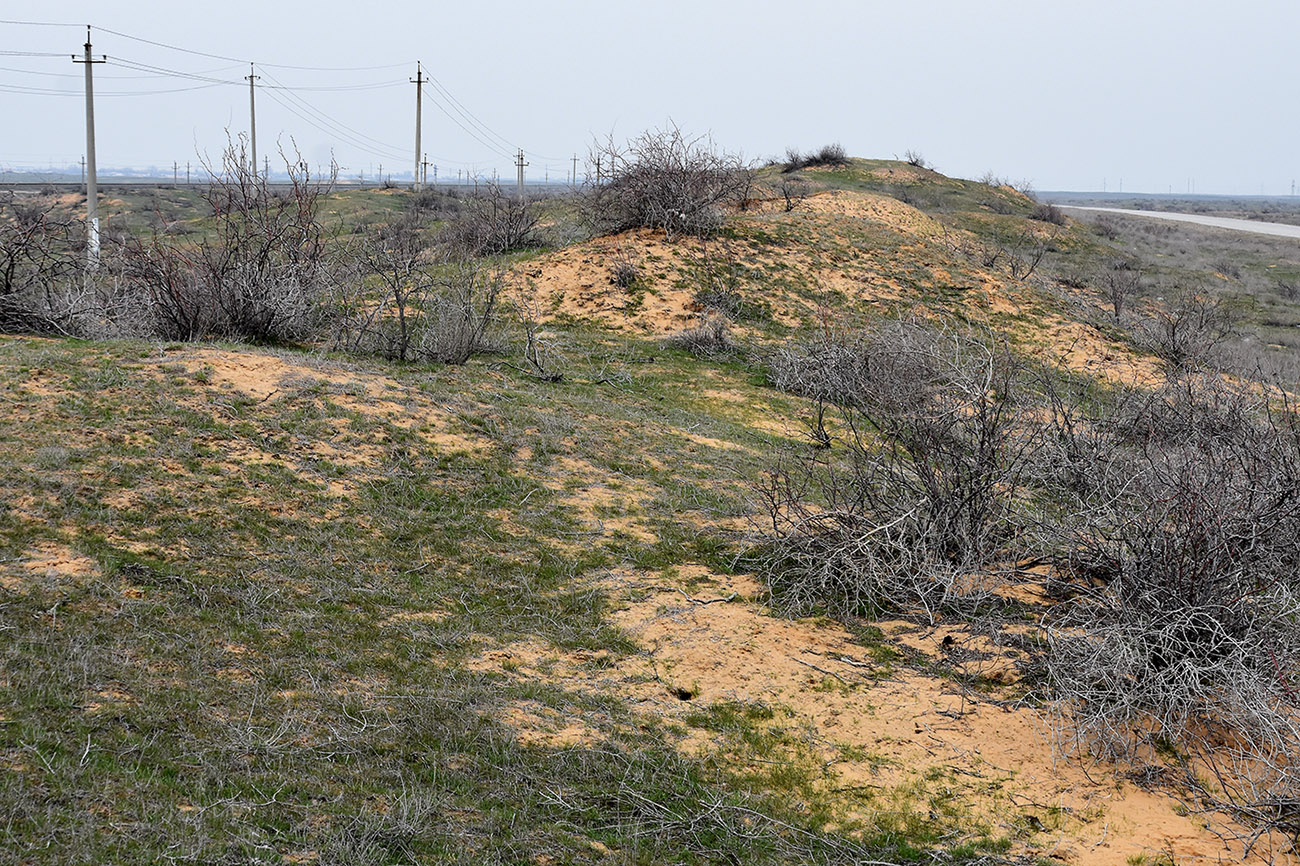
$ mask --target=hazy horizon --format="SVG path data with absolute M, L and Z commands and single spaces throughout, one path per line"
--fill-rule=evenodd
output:
M 594 137 L 626 137 L 670 122 L 758 159 L 838 141 L 853 156 L 892 158 L 914 149 L 946 174 L 977 178 L 988 172 L 1041 189 L 1287 196 L 1300 169 L 1290 150 L 1296 124 L 1279 109 L 1294 102 L 1292 78 L 1284 67 L 1300 8 L 1278 2 L 1246 2 L 1224 12 L 1189 11 L 1183 4 L 1152 2 L 1136 8 L 1108 0 L 1081 9 L 939 0 L 902 5 L 812 2 L 798 8 L 771 2 L 666 2 L 633 8 L 564 0 L 543 8 L 498 2 L 428 14 L 416 3 L 383 4 L 358 15 L 352 5 L 225 3 L 220 17 L 177 14 L 175 6 L 143 2 L 125 9 L 54 0 L 35 13 L 0 22 L 0 104 L 11 121 L 0 127 L 0 168 L 77 165 L 84 152 L 83 67 L 72 62 L 93 23 L 94 54 L 110 61 L 95 68 L 98 165 L 107 170 L 218 158 L 227 138 L 248 128 L 248 61 L 256 62 L 259 154 L 297 149 L 312 166 L 336 158 L 349 179 L 363 172 L 410 176 L 414 161 L 414 76 L 418 59 L 438 82 L 426 87 L 422 145 L 444 180 L 458 170 L 513 178 L 512 153 L 523 147 L 530 179 L 564 177 Z

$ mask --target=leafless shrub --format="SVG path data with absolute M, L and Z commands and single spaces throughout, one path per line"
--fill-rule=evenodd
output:
M 503 283 L 503 274 L 497 270 L 490 270 L 472 261 L 458 261 L 442 266 L 424 306 L 420 326 L 413 342 L 414 355 L 423 360 L 456 365 L 463 364 L 476 354 L 500 349 L 499 341 L 494 340 L 492 330 L 496 323 L 498 301 Z
M 543 332 L 541 309 L 536 297 L 533 295 L 528 297 L 516 297 L 513 301 L 512 305 L 515 316 L 523 331 L 524 339 L 522 354 L 527 366 L 525 371 L 535 378 L 547 382 L 560 382 L 565 377 L 562 371 L 564 363 L 563 355 L 556 347 L 552 338 Z
M 671 124 L 666 129 L 646 131 L 621 148 L 611 139 L 592 147 L 588 162 L 600 165 L 598 182 L 588 185 L 580 206 L 586 222 L 600 235 L 643 227 L 663 229 L 670 238 L 683 234 L 709 237 L 721 226 L 723 205 L 738 205 L 752 184 L 751 169 L 740 156 L 719 150 L 709 137 L 690 137 Z
M 1100 236 L 1108 240 L 1114 241 L 1119 239 L 1122 233 L 1120 223 L 1113 217 L 1107 214 L 1102 214 L 1092 221 L 1092 229 Z
M 838 167 L 848 164 L 848 157 L 842 145 L 838 143 L 826 144 L 817 151 L 811 151 L 805 154 L 796 148 L 787 148 L 785 161 L 782 167 L 783 173 L 790 173 L 807 167 Z
M 715 244 L 701 244 L 699 256 L 692 256 L 693 269 L 698 285 L 693 297 L 694 304 L 705 316 L 720 315 L 732 320 L 739 319 L 745 310 L 745 303 L 740 288 L 743 276 L 743 268 L 736 254 L 728 243 Z
M 535 202 L 526 197 L 521 197 L 505 192 L 497 183 L 489 183 L 479 188 L 464 201 L 462 211 L 446 230 L 445 239 L 462 252 L 471 256 L 497 255 L 510 251 L 537 246 L 540 242 L 537 233 L 540 212 Z
M 1140 292 L 1142 273 L 1130 263 L 1122 259 L 1113 260 L 1099 275 L 1098 282 L 1104 295 L 1111 305 L 1114 322 L 1121 321 L 1129 300 Z
M 641 277 L 640 267 L 630 250 L 619 244 L 611 258 L 609 266 L 610 282 L 617 287 L 624 289 L 631 289 Z
M 810 189 L 807 183 L 799 179 L 782 178 L 778 186 L 778 190 L 784 199 L 784 212 L 789 213 L 796 209 L 809 195 Z
M 800 613 L 822 609 L 846 616 L 919 604 L 929 609 L 960 605 L 980 595 L 981 588 L 971 575 L 1005 553 L 1014 536 L 1016 491 L 1035 445 L 1035 436 L 1017 433 L 1013 419 L 1019 391 L 1019 367 L 1008 354 L 970 336 L 935 330 L 909 320 L 851 335 L 827 327 L 814 343 L 780 353 L 772 366 L 778 387 L 813 398 L 819 410 L 814 437 L 837 446 L 789 459 L 769 472 L 760 494 L 769 527 L 759 568 L 782 608 Z M 840 428 L 832 433 L 826 424 L 825 406 L 832 407 Z
M 1000 232 L 995 244 L 987 245 L 982 255 L 982 262 L 985 267 L 992 267 L 999 261 L 1004 262 L 1011 277 L 1018 281 L 1028 280 L 1037 270 L 1045 256 L 1049 246 L 1049 240 L 1039 237 L 1034 231 L 1025 230 L 1016 232 Z
M 1140 343 L 1175 369 L 1191 368 L 1212 364 L 1221 345 L 1233 332 L 1234 317 L 1221 299 L 1183 292 L 1169 306 L 1156 306 L 1148 319 L 1139 324 L 1137 334 Z
M 320 197 L 329 191 L 335 176 L 313 181 L 304 162 L 286 159 L 288 189 L 270 189 L 263 175 L 251 172 L 242 141 L 224 150 L 220 167 L 210 169 L 210 180 L 201 195 L 214 217 L 214 234 L 192 243 L 157 232 L 148 240 L 127 238 L 121 246 L 121 274 L 130 291 L 150 300 L 155 335 L 173 339 L 195 339 L 208 336 L 260 340 L 301 340 L 315 333 L 318 302 L 334 277 L 330 246 L 318 217 Z
M 390 239 L 375 237 L 359 244 L 355 251 L 358 268 L 335 286 L 332 306 L 335 311 L 332 339 L 333 348 L 360 354 L 376 355 L 391 360 L 406 361 L 412 358 L 416 336 L 422 323 L 421 316 L 434 282 L 433 271 L 425 252 L 409 235 Z
M 0 198 L 0 331 L 8 333 L 78 333 L 78 317 L 83 310 L 85 288 L 83 276 L 82 221 L 56 214 L 52 205 L 45 203 L 23 204 L 10 192 Z
M 1085 418 L 1076 412 L 1066 439 L 1087 431 L 1089 459 L 1071 465 L 1084 476 L 1069 483 L 1071 507 L 1058 518 L 1059 568 L 1075 580 L 1076 598 L 1053 613 L 1048 627 L 1047 683 L 1070 714 L 1070 729 L 1078 743 L 1105 757 L 1144 760 L 1161 748 L 1173 747 L 1188 761 L 1189 781 L 1209 796 L 1258 817 L 1272 804 L 1300 800 L 1300 779 L 1292 761 L 1300 746 L 1300 592 L 1300 508 L 1300 429 L 1294 409 L 1277 393 L 1272 406 L 1255 391 L 1227 386 L 1218 376 L 1180 375 L 1154 394 L 1131 394 L 1108 412 Z M 1294 811 L 1283 815 L 1291 832 L 1300 828 Z M 1208 767 L 1217 783 L 1207 786 L 1203 777 Z
M 730 322 L 726 317 L 713 312 L 706 312 L 700 324 L 669 337 L 667 341 L 669 345 L 689 351 L 695 355 L 703 357 L 715 357 L 729 354 L 735 350 L 735 345 L 730 336 Z
M 1050 203 L 1038 203 L 1030 213 L 1030 218 L 1038 221 L 1047 222 L 1059 226 L 1064 226 L 1068 224 L 1068 219 L 1063 211 L 1055 205 Z
M 920 152 L 908 148 L 904 155 L 904 159 L 908 164 L 918 168 L 925 169 L 931 168 L 930 164 Z

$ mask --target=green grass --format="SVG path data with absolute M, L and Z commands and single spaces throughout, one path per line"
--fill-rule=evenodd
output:
M 456 369 L 393 366 L 259 349 L 305 370 L 264 401 L 219 388 L 212 361 L 187 361 L 187 350 L 143 344 L 9 339 L 0 342 L 5 421 L 0 426 L 0 556 L 20 581 L 0 601 L 0 759 L 6 847 L 19 862 L 282 861 L 311 851 L 327 862 L 513 862 L 548 853 L 566 862 L 602 862 L 607 848 L 634 862 L 785 862 L 886 844 L 821 834 L 821 808 L 793 809 L 781 798 L 802 771 L 795 766 L 740 787 L 716 763 L 680 757 L 670 731 L 613 700 L 513 682 L 467 665 L 484 647 L 523 639 L 620 656 L 636 649 L 606 618 L 603 594 L 583 588 L 613 564 L 656 569 L 697 562 L 725 569 L 734 558 L 725 533 L 699 532 L 700 521 L 744 511 L 744 485 L 773 441 L 692 392 L 702 363 L 682 354 L 574 329 L 566 335 L 577 358 L 563 384 L 541 384 L 487 360 Z M 561 492 L 546 485 L 548 454 L 583 460 L 655 491 L 641 508 L 656 540 L 599 534 L 557 503 Z M 560 712 L 584 706 L 598 719 L 600 745 L 573 749 L 524 745 L 500 719 L 503 709 L 520 700 L 538 700 Z M 471 451 L 437 448 L 418 429 L 369 411 L 364 390 L 349 382 L 373 373 L 392 378 L 412 408 L 439 412 L 439 426 L 481 443 Z M 52 548 L 84 556 L 93 566 L 71 574 L 24 573 L 17 564 Z M 738 364 L 708 367 L 722 387 L 761 394 Z M 598 383 L 597 370 L 649 350 L 656 362 L 627 364 L 621 387 Z M 369 449 L 366 464 L 320 456 L 317 444 Z M 685 428 L 744 448 L 715 448 L 673 434 Z M 397 617 L 431 610 L 440 618 Z

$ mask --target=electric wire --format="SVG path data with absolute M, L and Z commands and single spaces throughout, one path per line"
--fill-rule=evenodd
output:
M 0 19 L 0 24 L 27 26 L 69 27 L 74 27 L 78 28 L 86 26 L 83 24 L 76 24 L 57 22 L 27 21 Z
M 179 52 L 229 61 L 240 62 L 238 58 L 190 49 L 162 42 L 141 37 L 104 27 L 97 27 L 98 30 L 128 39 Z M 258 66 L 309 71 L 364 71 L 397 68 L 410 64 L 390 64 L 367 66 L 342 66 L 334 67 L 312 66 L 300 66 L 287 64 L 257 63 Z
M 401 149 L 352 128 L 317 109 L 297 94 L 303 92 L 345 92 L 374 90 L 402 86 L 401 82 L 374 82 L 345 85 L 287 85 L 266 73 L 271 83 L 260 87 L 291 113 L 320 130 L 372 155 L 395 159 L 403 158 Z M 428 81 L 432 88 L 420 92 L 445 116 L 475 141 L 497 157 L 512 159 L 520 147 L 491 128 L 464 105 L 437 79 L 430 75 Z M 195 91 L 220 86 L 242 86 L 243 82 L 212 75 L 237 67 L 227 66 L 196 72 L 189 72 L 115 56 L 108 61 L 122 68 L 144 73 L 138 76 L 105 76 L 110 79 L 155 78 L 176 78 L 199 82 L 195 87 L 130 91 L 98 91 L 101 96 L 141 96 Z M 219 60 L 242 66 L 245 61 L 231 56 L 187 48 L 105 27 L 96 27 L 102 32 L 137 42 L 186 54 Z M 312 71 L 358 71 L 392 69 L 410 64 L 402 63 L 367 66 L 313 66 L 256 62 L 255 67 L 265 72 L 267 68 Z M 19 94 L 77 96 L 81 92 L 1 83 L 0 91 Z M 67 53 L 0 50 L 0 56 L 25 57 L 68 57 Z M 0 24 L 32 26 L 70 27 L 84 26 L 57 22 L 40 22 L 0 19 Z M 44 72 L 3 67 L 6 71 L 76 79 L 76 74 Z M 438 156 L 437 161 L 474 167 L 478 161 L 461 161 Z M 568 158 L 534 154 L 534 158 L 565 163 Z
M 283 93 L 268 92 L 268 96 L 291 114 L 326 135 L 371 156 L 384 159 L 401 160 L 406 157 L 390 146 L 371 144 L 357 139 L 346 133 L 330 125 L 328 119 L 318 119 L 285 99 Z
M 510 159 L 513 155 L 485 138 L 470 127 L 466 126 L 461 120 L 449 111 L 435 98 L 426 91 L 422 91 L 423 98 L 428 100 L 448 118 L 481 145 L 500 157 Z
M 429 80 L 435 87 L 442 94 L 450 101 L 457 111 L 471 123 L 489 136 L 503 143 L 512 151 L 526 150 L 519 145 L 507 139 L 494 131 L 483 122 L 459 101 L 454 94 L 434 76 L 430 75 Z M 567 158 L 534 153 L 529 155 L 539 159 L 554 161 L 563 161 Z M 509 154 L 513 159 L 513 152 Z
M 281 87 L 277 90 L 267 90 L 268 94 L 274 98 L 283 95 L 291 99 L 304 111 L 308 112 L 321 122 L 335 128 L 332 134 L 346 139 L 351 139 L 351 143 L 373 153 L 375 147 L 395 154 L 400 153 L 401 149 L 389 143 L 363 133 L 332 117 L 289 89 Z M 278 79 L 264 70 L 263 73 L 268 80 L 278 83 Z M 289 108 L 282 99 L 277 101 Z M 290 108 L 291 111 L 301 117 L 302 115 Z M 391 156 L 387 158 L 399 158 Z

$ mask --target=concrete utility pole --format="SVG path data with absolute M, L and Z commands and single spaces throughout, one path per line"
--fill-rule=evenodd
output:
M 422 124 L 422 86 L 425 80 L 423 76 L 421 63 L 417 60 L 417 78 L 409 80 L 416 85 L 416 109 L 415 132 L 415 166 L 413 174 L 413 191 L 419 192 L 421 188 L 420 177 L 420 166 L 422 150 L 421 140 Z
M 96 271 L 99 264 L 100 242 L 99 229 L 97 179 L 94 129 L 93 64 L 106 62 L 106 57 L 96 60 L 92 59 L 91 28 L 88 24 L 83 60 L 73 56 L 73 62 L 85 63 L 86 130 L 87 142 L 86 171 L 86 190 L 88 214 L 87 249 L 87 267 L 89 271 Z
M 425 153 L 422 161 L 420 164 L 420 172 L 419 179 L 421 184 L 427 185 L 428 177 L 428 168 L 430 164 L 427 153 Z M 435 184 L 436 182 L 436 170 L 435 172 Z
M 571 186 L 576 187 L 576 175 L 578 158 L 576 152 L 572 159 L 573 167 L 571 179 Z
M 517 155 L 515 164 L 517 169 L 517 184 L 516 193 L 518 198 L 522 201 L 524 197 L 524 167 L 530 164 L 524 161 L 524 154 L 521 148 Z
M 187 161 L 187 172 L 186 177 L 188 178 L 186 182 L 188 186 L 191 183 L 190 178 L 191 165 L 190 161 Z
M 251 172 L 254 181 L 257 176 L 257 158 L 255 112 L 255 82 L 259 77 L 254 74 L 254 64 L 250 61 L 250 74 L 245 79 L 249 81 L 250 91 L 250 118 Z
M 268 182 L 270 181 L 269 160 L 269 156 L 264 156 L 264 177 Z
M 178 161 L 174 160 L 173 169 L 173 185 L 176 185 L 178 181 Z

